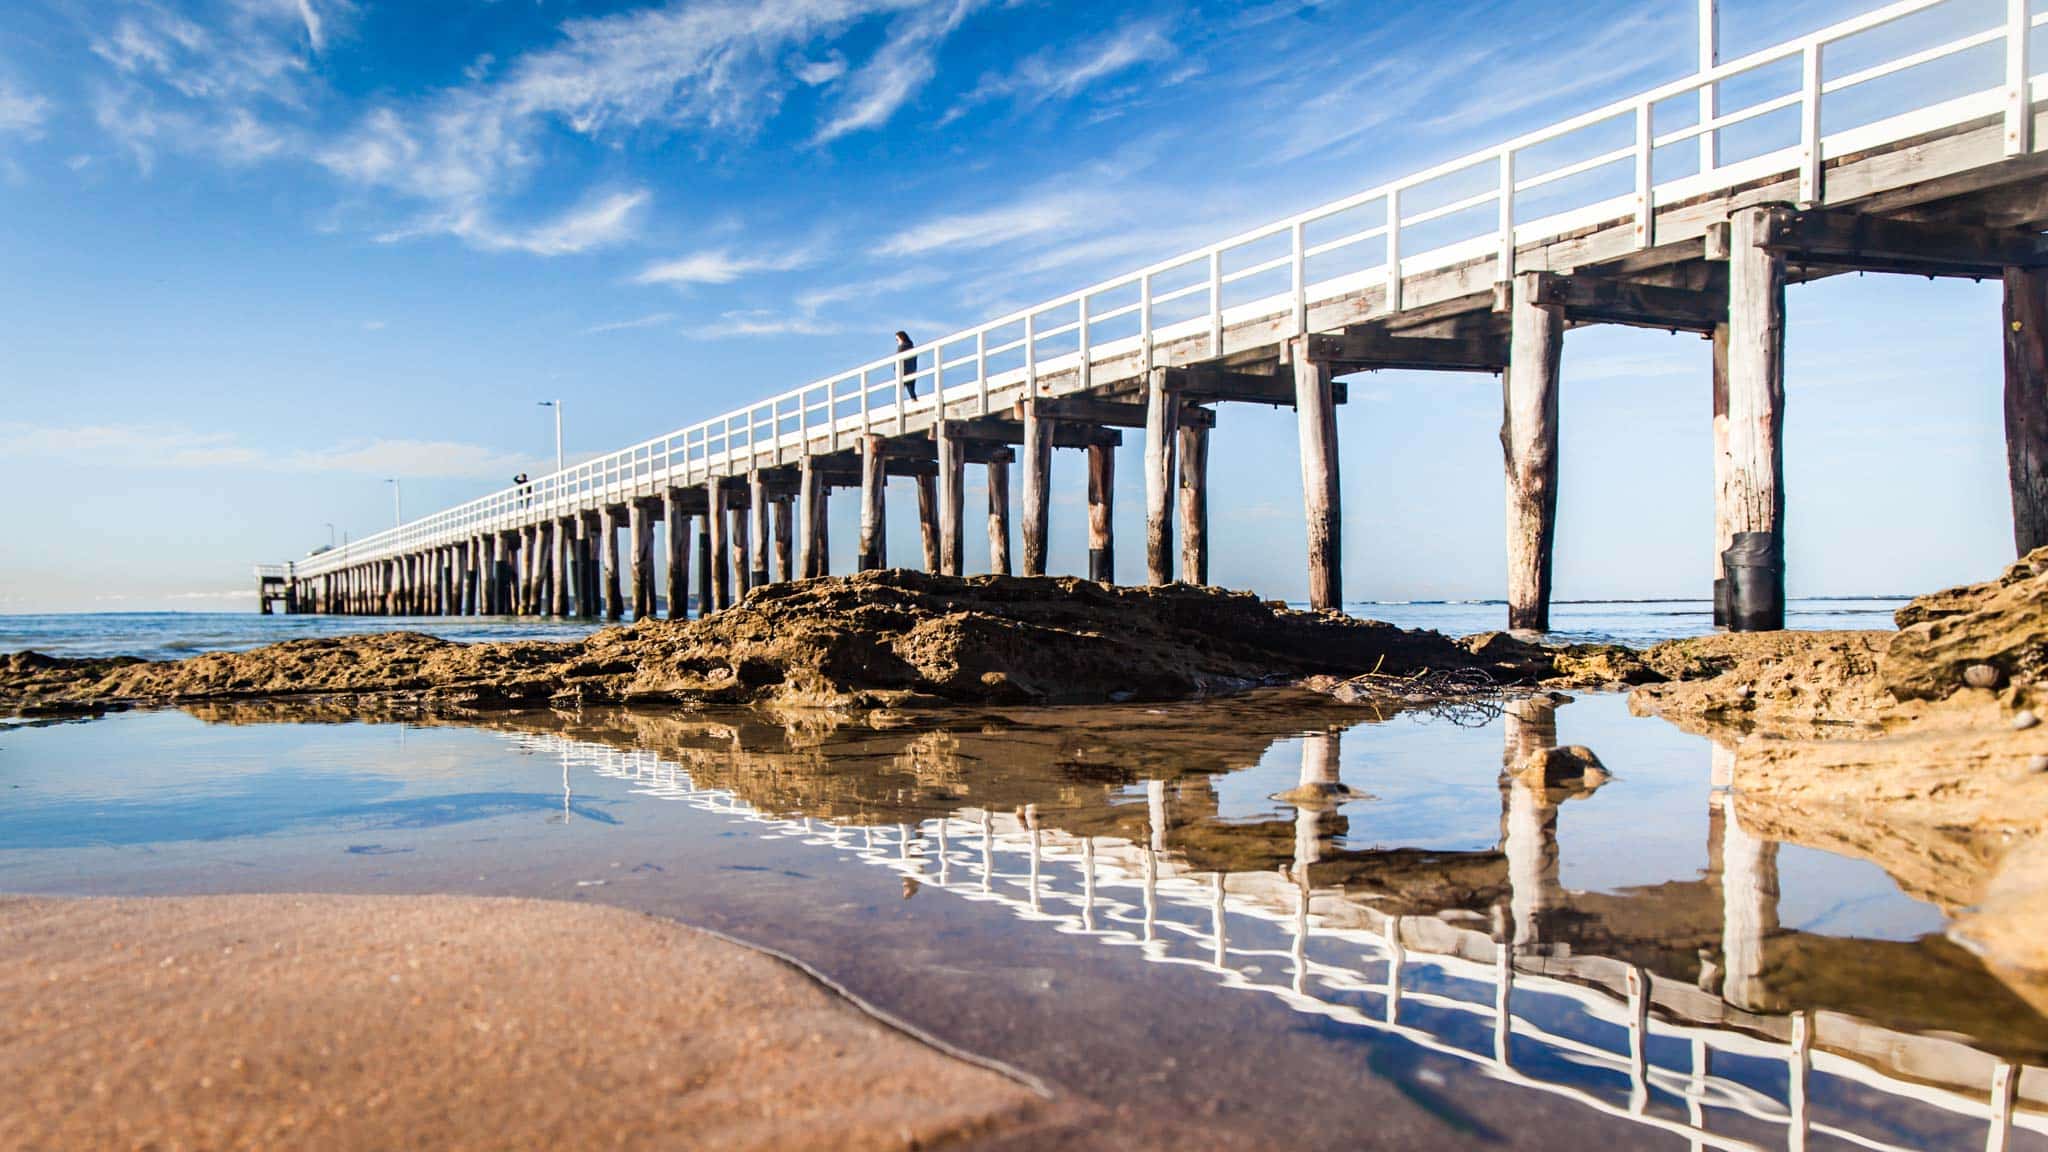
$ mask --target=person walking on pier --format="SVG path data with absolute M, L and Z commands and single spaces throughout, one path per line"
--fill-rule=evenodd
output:
M 532 489 L 526 473 L 522 472 L 514 476 L 514 483 L 520 498 L 519 504 L 522 508 L 530 506 Z
M 913 400 L 917 399 L 917 386 L 913 375 L 916 371 L 917 357 L 913 354 L 904 357 L 899 363 L 899 383 L 909 398 Z M 898 330 L 895 334 L 898 352 L 906 352 L 916 347 L 906 331 Z

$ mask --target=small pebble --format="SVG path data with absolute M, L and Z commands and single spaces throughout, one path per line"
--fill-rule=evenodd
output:
M 2000 672 L 1995 666 L 1980 663 L 1969 665 L 1964 669 L 1963 678 L 1966 685 L 1973 688 L 1986 689 L 1996 688 L 2000 680 Z
M 2020 710 L 2012 719 L 2011 726 L 2013 730 L 2020 731 L 2031 729 L 2040 723 L 2039 718 L 2030 710 Z
M 2030 758 L 2027 769 L 2034 773 L 2048 773 L 2048 754 L 2038 754 Z

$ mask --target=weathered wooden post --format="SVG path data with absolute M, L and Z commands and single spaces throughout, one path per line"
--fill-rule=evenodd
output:
M 553 588 L 556 578 L 553 566 L 554 546 L 552 521 L 544 520 L 535 524 L 534 535 L 535 549 L 534 566 L 536 570 L 533 613 L 537 615 L 545 615 L 549 613 Z
M 1511 630 L 1548 630 L 1557 494 L 1559 381 L 1565 319 L 1563 308 L 1538 303 L 1540 272 L 1517 274 L 1510 289 L 1510 358 L 1503 378 L 1504 411 L 1501 435 L 1506 475 L 1506 537 L 1508 564 L 1508 622 Z
M 632 560 L 631 580 L 633 613 L 636 620 L 645 619 L 654 615 L 655 581 L 653 554 L 653 528 L 647 500 L 636 498 L 628 506 Z
M 917 492 L 917 506 L 925 571 L 935 573 L 941 571 L 940 562 L 937 502 L 935 492 L 936 479 L 933 475 L 919 474 L 914 478 Z
M 800 461 L 800 484 L 803 519 L 800 537 L 800 570 L 803 578 L 817 578 L 827 574 L 829 567 L 828 511 L 829 487 L 824 473 L 817 468 L 815 456 L 807 454 Z
M 962 428 L 957 421 L 940 420 L 934 428 L 937 450 L 937 486 L 938 570 L 946 575 L 958 577 L 964 574 L 964 446 L 961 439 Z
M 1168 369 L 1154 368 L 1148 374 L 1146 387 L 1145 472 L 1147 507 L 1146 553 L 1148 582 L 1155 587 L 1173 582 L 1172 524 L 1175 514 L 1175 458 L 1180 397 L 1168 386 Z
M 1731 572 L 1731 626 L 1747 630 L 1775 630 L 1783 627 L 1784 567 L 1782 457 L 1784 390 L 1785 272 L 1783 256 L 1764 245 L 1774 224 L 1787 210 L 1771 207 L 1743 208 L 1731 217 L 1729 267 L 1728 438 L 1728 484 L 1720 496 L 1731 534 L 1759 533 L 1749 539 L 1765 552 L 1739 572 Z
M 1729 327 L 1725 322 L 1715 326 L 1711 336 L 1711 400 L 1713 467 L 1715 499 L 1713 560 L 1714 580 L 1713 624 L 1720 627 L 1727 623 L 1726 571 L 1724 554 L 1730 544 L 1732 532 L 1728 518 L 1726 501 L 1720 495 L 1727 490 L 1730 467 L 1728 431 L 1728 371 Z
M 712 534 L 710 528 L 713 519 L 707 516 L 702 529 L 697 534 L 696 542 L 697 554 L 697 602 L 699 619 L 712 613 L 713 593 L 715 578 L 712 556 Z
M 886 480 L 884 439 L 878 434 L 865 434 L 860 441 L 861 475 L 861 506 L 858 568 L 863 572 L 887 567 L 886 542 Z
M 1091 443 L 1087 449 L 1088 482 L 1087 486 L 1088 516 L 1089 579 L 1103 583 L 1115 583 L 1113 507 L 1116 446 L 1108 443 Z
M 606 504 L 601 510 L 599 549 L 603 585 L 604 613 L 606 621 L 616 622 L 623 618 L 625 608 L 622 592 L 618 538 L 622 510 L 619 506 Z
M 597 585 L 590 513 L 580 511 L 575 515 L 577 580 L 576 585 L 576 608 L 578 616 L 588 621 L 598 616 L 598 599 L 594 592 Z
M 2004 411 L 2015 544 L 2021 557 L 2048 542 L 2048 270 L 2037 268 L 2007 268 L 2004 273 Z
M 771 517 L 770 501 L 767 495 L 764 474 L 758 468 L 749 474 L 749 529 L 746 535 L 750 542 L 751 565 L 749 569 L 748 587 L 767 585 L 770 577 Z
M 573 566 L 571 560 L 575 546 L 573 526 L 568 518 L 558 517 L 553 522 L 553 536 L 554 540 L 551 614 L 559 619 L 569 617 Z
M 1208 584 L 1206 473 L 1210 426 L 1213 422 L 1213 411 L 1195 408 L 1183 411 L 1177 434 L 1178 477 L 1179 483 L 1178 501 L 1181 533 L 1181 579 L 1196 586 Z
M 786 496 L 779 496 L 774 499 L 771 509 L 773 524 L 774 548 L 774 579 L 781 582 L 790 582 L 793 578 L 793 500 Z
M 684 511 L 685 489 L 671 487 L 664 492 L 664 522 L 667 568 L 666 577 L 667 619 L 680 620 L 687 618 L 689 595 L 690 533 L 690 514 Z
M 988 503 L 987 526 L 991 573 L 1009 576 L 1012 571 L 1010 555 L 1010 513 L 1009 480 L 1012 452 L 1005 447 L 992 452 L 986 466 L 986 483 Z
M 709 551 L 706 568 L 710 575 L 710 597 L 700 604 L 700 613 L 723 611 L 730 603 L 729 567 L 731 558 L 728 531 L 729 523 L 723 486 L 723 478 L 714 474 L 706 478 L 707 508 L 706 529 Z
M 1055 431 L 1054 422 L 1044 410 L 1043 401 L 1036 397 L 1026 397 L 1022 404 L 1023 446 L 1022 475 L 1022 568 L 1024 576 L 1044 576 L 1046 571 L 1049 527 L 1051 453 Z
M 1332 374 L 1328 363 L 1311 358 L 1308 338 L 1289 341 L 1289 358 L 1293 369 L 1307 533 L 1310 605 L 1315 610 L 1341 609 L 1341 514 L 1338 451 Z
M 732 599 L 735 604 L 743 600 L 751 587 L 752 570 L 750 561 L 752 548 L 751 534 L 749 530 L 750 506 L 736 505 L 729 510 L 729 535 L 732 557 L 731 572 L 735 593 Z

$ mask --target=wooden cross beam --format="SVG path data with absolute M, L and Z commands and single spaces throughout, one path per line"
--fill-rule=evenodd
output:
M 1680 287 L 1600 276 L 1533 273 L 1533 303 L 1562 309 L 1568 321 L 1583 324 L 1601 323 L 1709 333 L 1728 320 L 1728 307 L 1725 286 L 1718 290 Z
M 2048 237 L 2032 231 L 1898 218 L 1831 209 L 1773 212 L 1761 236 L 1762 246 L 1782 255 L 1789 264 L 1932 276 L 1999 278 L 2006 267 L 2048 267 Z
M 1053 446 L 1061 448 L 1084 448 L 1094 444 L 1120 445 L 1120 433 L 1102 426 L 1107 421 L 1091 420 L 1078 411 L 1069 411 L 1070 400 L 1046 402 L 1048 413 L 1055 421 Z M 971 444 L 976 442 L 1011 446 L 1024 444 L 1024 429 L 1021 420 L 991 417 L 948 421 L 951 433 Z M 934 428 L 931 434 L 935 440 L 938 431 Z M 969 462 L 986 462 L 971 458 Z M 1143 427 L 1141 418 L 1137 426 Z
M 1057 421 L 1055 447 L 1084 447 L 1094 443 L 1117 445 L 1121 443 L 1121 434 L 1111 430 L 1121 428 L 1142 429 L 1146 424 L 1144 404 L 1082 397 L 1065 397 L 1044 403 L 1047 414 Z M 1090 438 L 1070 442 L 1067 438 L 1068 427 L 1077 425 L 1083 428 L 1093 424 Z M 1193 417 L 1196 421 L 1206 420 L 1213 424 L 1213 413 L 1201 410 L 1205 415 Z M 1021 439 L 1009 442 L 1021 443 Z
M 1421 336 L 1393 335 L 1375 326 L 1361 326 L 1338 333 L 1309 336 L 1307 355 L 1311 361 L 1329 364 L 1338 373 L 1383 369 L 1409 369 L 1498 373 L 1508 361 L 1507 340 L 1491 332 L 1479 332 L 1455 336 Z
M 1177 393 L 1188 403 L 1233 402 L 1293 404 L 1295 392 L 1291 366 L 1280 365 L 1270 372 L 1257 372 L 1212 365 L 1165 368 L 1165 387 Z

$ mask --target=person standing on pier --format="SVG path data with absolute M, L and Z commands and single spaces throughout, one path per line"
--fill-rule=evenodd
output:
M 909 398 L 913 400 L 917 398 L 917 387 L 913 375 L 916 371 L 917 357 L 913 354 L 903 358 L 899 363 L 899 383 Z M 898 330 L 895 334 L 898 352 L 906 352 L 916 347 L 906 331 Z

